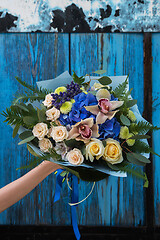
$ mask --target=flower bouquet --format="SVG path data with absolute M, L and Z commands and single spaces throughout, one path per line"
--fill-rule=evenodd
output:
M 28 151 L 34 156 L 32 165 L 43 160 L 48 160 L 59 164 L 65 170 L 59 171 L 63 181 L 71 176 L 76 176 L 83 180 L 93 182 L 101 180 L 111 175 L 119 177 L 127 177 L 127 173 L 140 178 L 144 181 L 144 187 L 148 187 L 148 179 L 142 167 L 149 163 L 149 153 L 156 154 L 148 144 L 147 140 L 150 136 L 146 134 L 150 130 L 158 130 L 159 128 L 148 123 L 141 115 L 137 106 L 137 100 L 132 99 L 128 83 L 128 76 L 117 76 L 111 77 L 100 75 L 106 73 L 102 69 L 94 72 L 95 77 L 89 75 L 78 77 L 74 71 L 72 77 L 67 71 L 56 78 L 51 80 L 37 82 L 37 87 L 32 86 L 18 78 L 16 78 L 18 82 L 28 89 L 15 98 L 12 105 L 3 112 L 7 122 L 13 127 L 13 137 L 19 134 L 20 141 L 19 145 L 26 143 Z M 74 203 L 71 206 L 78 204 Z
M 65 173 L 70 172 L 78 177 L 88 181 L 97 181 L 107 177 L 108 175 L 112 175 L 122 177 L 126 177 L 127 173 L 138 176 L 144 180 L 146 187 L 148 182 L 146 174 L 139 167 L 150 163 L 149 156 L 149 152 L 154 153 L 148 144 L 147 140 L 150 136 L 145 134 L 151 130 L 156 130 L 160 128 L 152 125 L 142 118 L 137 106 L 137 100 L 132 99 L 127 76 L 112 77 L 104 76 L 100 77 L 87 75 L 84 77 L 78 77 L 75 72 L 71 77 L 68 72 L 65 72 L 53 80 L 41 81 L 36 83 L 38 87 L 31 86 L 17 77 L 18 82 L 28 89 L 28 91 L 19 95 L 15 98 L 11 107 L 6 109 L 2 114 L 6 117 L 5 121 L 13 127 L 13 138 L 18 134 L 21 140 L 18 145 L 27 143 L 27 147 L 30 153 L 36 157 L 36 162 L 46 159 L 57 163 L 66 169 Z M 104 70 L 100 70 L 93 72 L 96 74 L 105 74 Z

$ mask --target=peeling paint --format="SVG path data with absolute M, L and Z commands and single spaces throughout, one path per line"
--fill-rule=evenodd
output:
M 46 32 L 132 32 L 151 31 L 155 32 L 160 31 L 160 26 L 159 22 L 160 18 L 160 2 L 157 0 L 114 0 L 110 1 L 100 0 L 55 0 L 57 1 L 49 0 L 11 0 L 0 0 L 0 32 L 35 32 L 39 31 Z M 11 23 L 8 23 L 8 19 L 10 19 Z

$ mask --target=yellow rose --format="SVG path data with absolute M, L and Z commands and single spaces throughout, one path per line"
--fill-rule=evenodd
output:
M 47 124 L 43 123 L 39 123 L 35 125 L 32 131 L 33 135 L 39 139 L 40 140 L 42 140 L 48 133 L 48 129 Z
M 41 140 L 40 139 L 39 144 L 40 150 L 44 152 L 48 152 L 49 149 L 53 147 L 51 141 L 49 139 L 45 138 Z
M 68 138 L 68 132 L 66 128 L 67 127 L 61 126 L 56 126 L 54 127 L 53 125 L 50 135 L 53 139 L 54 140 L 56 141 L 54 142 L 62 142 L 63 140 Z
M 79 165 L 83 163 L 84 159 L 84 158 L 80 150 L 76 148 L 74 148 L 74 149 L 68 152 L 66 156 L 66 158 L 71 164 L 75 165 Z
M 108 138 L 106 141 L 106 147 L 105 147 L 103 156 L 104 160 L 112 164 L 117 164 L 122 162 L 123 161 L 122 150 L 122 149 L 118 141 L 114 140 L 115 139 Z
M 45 100 L 42 102 L 44 105 L 45 106 L 48 108 L 52 106 L 52 102 L 53 98 L 51 94 L 54 94 L 52 93 L 50 94 L 48 94 L 45 96 Z
M 93 138 L 92 138 L 90 142 L 86 145 L 86 158 L 88 161 L 88 157 L 90 161 L 93 162 L 94 158 L 94 157 L 98 160 L 101 156 L 102 158 L 102 156 L 104 152 L 104 147 L 101 141 L 97 139 Z

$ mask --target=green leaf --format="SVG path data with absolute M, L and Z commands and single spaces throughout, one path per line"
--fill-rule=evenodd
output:
M 109 167 L 110 168 L 115 171 L 119 171 L 119 169 L 116 165 L 110 164 L 108 161 L 107 164 Z
M 97 80 L 103 85 L 108 85 L 112 83 L 112 81 L 109 77 L 105 76 L 102 77 Z
M 27 112 L 29 112 L 29 111 L 26 106 L 25 104 L 21 103 L 20 104 L 16 103 L 15 106 L 17 106 L 23 110 Z
M 130 108 L 136 104 L 137 104 L 137 100 L 133 99 L 134 100 L 130 100 L 126 103 L 126 107 L 129 108 Z
M 98 70 L 92 73 L 101 74 L 107 73 L 106 72 L 106 70 Z
M 143 162 L 139 162 L 141 161 L 137 160 L 137 157 L 136 159 L 132 153 L 126 153 L 127 159 L 129 162 L 137 165 L 143 166 L 147 165 Z
M 136 132 L 141 133 L 143 134 L 149 132 L 147 131 L 159 130 L 160 128 L 156 126 L 154 126 L 151 124 L 145 121 L 139 121 L 139 122 L 131 124 L 130 128 L 130 132 L 134 132 L 132 133 Z
M 66 140 L 65 143 L 68 147 L 74 148 L 75 146 L 81 149 L 82 147 L 83 149 L 84 143 L 81 141 L 77 141 L 74 139 L 69 139 L 71 140 Z
M 19 135 L 19 138 L 23 140 L 29 137 L 33 136 L 32 131 L 25 131 Z
M 27 138 L 26 138 L 17 144 L 20 145 L 21 145 L 25 143 L 30 142 L 35 138 L 35 136 L 31 136 Z
M 150 163 L 150 160 L 147 158 L 138 153 L 131 153 L 133 156 L 135 158 L 139 161 L 145 163 Z
M 73 75 L 72 75 L 74 82 L 80 84 L 78 85 L 82 85 L 83 82 L 84 84 L 85 78 L 82 76 L 80 77 L 79 78 L 73 70 Z
M 141 168 L 134 165 L 130 163 L 126 164 L 124 167 L 120 167 L 119 169 L 120 171 L 124 171 L 131 175 L 132 176 L 134 176 L 143 180 L 146 181 L 147 179 L 146 175 Z
M 14 128 L 12 136 L 14 139 L 17 134 L 20 127 L 20 124 L 17 123 Z
M 27 116 L 23 117 L 23 119 L 24 123 L 28 126 L 32 125 L 33 126 L 37 123 L 35 118 L 30 116 Z
M 27 148 L 28 150 L 33 156 L 38 157 L 40 156 L 28 145 L 30 144 L 27 144 Z
M 122 114 L 121 113 L 120 118 L 121 121 L 124 125 L 129 126 L 130 126 L 130 121 L 127 117 Z
M 41 109 L 41 110 L 37 108 L 37 113 L 39 121 L 40 122 L 46 122 L 46 110 L 45 109 Z
M 146 173 L 144 173 L 146 179 L 144 184 L 143 187 L 148 188 L 149 183 Z
M 137 135 L 139 134 L 135 135 L 127 139 L 149 139 L 151 137 L 148 135 Z
M 115 97 L 119 98 L 123 96 L 125 94 L 128 83 L 128 79 L 129 75 L 128 75 L 125 81 L 121 84 L 120 84 L 115 88 L 114 93 Z

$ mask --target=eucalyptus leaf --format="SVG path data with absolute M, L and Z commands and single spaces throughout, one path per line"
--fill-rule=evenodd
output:
M 124 125 L 129 126 L 130 126 L 130 121 L 127 117 L 122 114 L 121 113 L 120 118 L 121 121 Z
M 127 153 L 126 156 L 127 156 L 127 160 L 131 163 L 142 166 L 143 166 L 147 165 L 143 162 L 139 162 L 141 161 L 137 160 L 137 157 L 136 159 L 132 153 Z
M 105 76 L 102 77 L 97 80 L 103 85 L 108 85 L 112 83 L 112 81 L 109 77 Z
M 151 137 L 148 135 L 140 135 L 136 134 L 138 135 L 134 135 L 131 137 L 127 139 L 149 139 Z
M 111 169 L 115 171 L 119 171 L 119 169 L 116 165 L 110 164 L 112 163 L 107 162 L 107 164 Z
M 46 120 L 46 110 L 45 109 L 41 109 L 41 111 L 38 107 L 37 109 L 37 113 L 39 121 L 40 122 L 45 122 Z
M 26 105 L 22 103 L 18 104 L 17 102 L 15 105 L 16 106 L 23 110 L 27 112 L 29 112 L 29 110 L 28 110 Z
M 26 131 L 22 132 L 19 136 L 20 139 L 24 140 L 26 138 L 33 136 L 32 131 Z
M 38 157 L 40 156 L 28 145 L 30 144 L 27 144 L 27 148 L 28 150 L 33 156 Z
M 28 116 L 27 116 L 23 117 L 23 119 L 24 123 L 28 126 L 29 125 L 35 125 L 36 123 L 36 119 L 34 117 Z
M 35 138 L 35 136 L 31 136 L 27 138 L 26 138 L 20 142 L 19 141 L 18 145 L 23 145 L 21 144 L 27 143 L 31 141 Z
M 20 127 L 20 124 L 17 123 L 14 128 L 13 131 L 13 135 L 12 133 L 13 138 L 16 136 Z
M 126 104 L 127 109 L 128 108 L 132 108 L 131 107 L 137 104 L 137 100 L 133 99 L 134 100 L 129 100 Z
M 145 163 L 150 163 L 150 160 L 142 155 L 138 153 L 131 153 L 133 156 L 135 158 L 139 161 Z
M 98 74 L 102 74 L 106 73 L 106 70 L 97 70 L 94 72 L 92 72 Z

